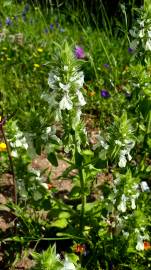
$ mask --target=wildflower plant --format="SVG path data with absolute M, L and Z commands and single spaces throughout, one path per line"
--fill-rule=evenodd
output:
M 143 8 L 138 12 L 140 12 L 139 17 L 136 21 L 135 25 L 133 27 L 129 32 L 130 32 L 130 40 L 131 40 L 130 44 L 130 48 L 133 53 L 134 53 L 134 57 L 137 56 L 142 59 L 143 62 L 144 57 L 148 58 L 150 54 L 151 48 L 151 24 L 150 13 L 146 12 L 147 11 Z

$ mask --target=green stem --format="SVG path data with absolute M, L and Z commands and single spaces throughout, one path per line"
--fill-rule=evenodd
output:
M 82 203 L 81 210 L 81 216 L 80 225 L 81 231 L 83 230 L 84 226 L 84 222 L 85 208 L 86 202 L 85 187 L 85 183 L 83 175 L 83 169 L 79 168 L 80 183 L 81 189 L 81 205 Z
M 10 149 L 9 144 L 6 137 L 5 132 L 2 125 L 1 124 L 0 130 L 1 128 L 2 135 L 4 139 L 4 141 L 6 145 L 8 156 L 9 161 L 10 165 L 11 172 L 13 180 L 14 190 L 14 203 L 17 204 L 17 187 L 15 177 L 14 168 L 12 158 Z
M 84 171 L 82 161 L 80 163 L 75 159 L 78 157 L 79 153 L 77 143 L 76 136 L 76 132 L 74 129 L 74 134 L 72 134 L 74 144 L 75 148 L 75 153 L 74 151 L 75 158 L 74 163 L 75 161 L 75 168 L 77 167 L 79 174 L 80 181 L 81 193 L 81 211 L 80 226 L 81 232 L 83 231 L 84 227 L 84 223 L 85 207 L 86 203 L 85 186 L 85 181 L 84 177 L 83 172 Z M 72 116 L 69 120 L 71 127 L 72 125 Z

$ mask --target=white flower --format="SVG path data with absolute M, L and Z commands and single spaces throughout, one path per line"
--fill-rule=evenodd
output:
M 64 263 L 64 267 L 60 269 L 63 270 L 76 270 L 75 265 L 71 262 L 69 260 L 67 256 L 66 255 Z
M 69 96 L 66 94 L 66 96 L 65 94 L 59 104 L 60 110 L 66 110 L 64 109 L 71 110 L 73 108 L 73 104 Z
M 50 134 L 51 131 L 51 127 L 47 127 L 46 130 L 46 134 Z
M 139 33 L 139 37 L 142 38 L 143 38 L 145 33 L 144 34 L 144 29 L 141 29 Z
M 21 140 L 16 140 L 15 144 L 17 148 L 18 147 L 21 147 L 22 145 L 22 144 Z
M 25 142 L 23 145 L 23 146 L 27 151 L 28 147 L 28 144 Z
M 118 146 L 122 146 L 122 142 L 118 140 L 115 140 L 115 144 L 120 145 Z
M 46 190 L 49 189 L 48 184 L 46 183 L 41 183 L 41 184 Z
M 118 205 L 117 209 L 122 212 L 126 212 L 126 203 L 127 199 L 125 195 L 126 194 L 123 194 L 121 200 L 120 204 Z
M 59 85 L 62 90 L 67 91 L 69 90 L 70 86 L 69 84 L 62 84 L 60 81 Z
M 145 46 L 145 50 L 147 51 L 151 51 L 151 39 L 148 39 Z
M 77 90 L 77 94 L 80 105 L 83 106 L 87 103 L 86 102 L 82 94 L 79 90 Z
M 69 69 L 67 65 L 64 66 L 64 71 L 68 71 L 68 69 Z
M 145 250 L 144 249 L 143 237 L 139 235 L 137 241 L 136 249 L 139 251 Z
M 140 184 L 142 191 L 143 192 L 150 191 L 150 189 L 146 181 L 142 181 Z
M 130 44 L 130 49 L 131 47 L 134 51 L 136 49 L 139 43 L 140 42 L 136 39 L 134 39 Z
M 51 89 L 57 89 L 55 76 L 53 72 L 50 72 L 49 75 L 48 80 L 48 84 Z
M 151 30 L 146 31 L 148 32 L 148 37 L 151 38 Z
M 133 210 L 136 209 L 135 198 L 132 198 L 131 201 L 131 207 Z
M 129 232 L 127 232 L 123 230 L 122 229 L 123 236 L 127 239 L 129 236 Z
M 83 86 L 84 80 L 84 75 L 82 71 L 81 72 L 75 73 L 73 77 L 72 75 L 70 78 L 70 82 L 74 82 L 75 83 L 77 88 L 79 89 Z
M 120 159 L 118 163 L 119 167 L 122 168 L 126 166 L 127 161 L 125 155 L 120 155 Z
M 55 75 L 54 74 L 54 78 L 56 81 L 60 81 L 60 77 L 59 77 Z
M 129 31 L 132 37 L 137 37 L 138 36 L 136 32 L 136 29 L 132 28 L 134 29 L 130 29 Z
M 84 75 L 82 71 L 80 73 L 79 71 L 76 82 L 78 88 L 81 88 L 83 86 L 84 82 Z
M 18 154 L 16 150 L 14 150 L 11 152 L 11 156 L 17 158 L 18 156 Z

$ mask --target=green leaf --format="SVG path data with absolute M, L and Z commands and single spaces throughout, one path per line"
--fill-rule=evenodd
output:
M 67 227 L 68 223 L 67 219 L 63 218 L 61 219 L 59 219 L 51 223 L 51 227 L 55 227 L 62 228 L 62 229 Z
M 71 191 L 70 193 L 70 197 L 79 197 L 80 195 L 81 190 L 80 186 L 74 186 Z
M 80 153 L 76 152 L 75 154 L 75 158 L 76 168 L 78 168 L 82 166 L 83 158 L 83 157 Z
M 72 166 L 67 167 L 63 172 L 61 176 L 58 177 L 61 178 L 64 177 L 62 178 L 67 178 L 70 172 L 74 169 L 75 169 L 75 165 L 70 165 Z
M 90 156 L 94 156 L 94 152 L 90 151 L 92 150 L 87 149 L 82 151 L 82 155 Z
M 47 157 L 49 161 L 50 161 L 53 166 L 57 167 L 58 165 L 58 161 L 56 155 L 54 153 L 50 152 L 48 155 L 48 157 Z

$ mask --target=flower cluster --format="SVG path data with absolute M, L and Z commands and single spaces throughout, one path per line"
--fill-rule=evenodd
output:
M 151 51 L 151 19 L 148 17 L 145 16 L 147 15 L 142 12 L 142 14 L 138 20 L 136 21 L 136 25 L 129 31 L 132 38 L 132 40 L 130 44 L 130 47 L 129 52 L 132 52 L 138 49 L 138 48 L 142 49 L 146 51 Z
M 124 168 L 122 167 L 126 167 L 127 159 L 129 162 L 132 158 L 132 156 L 130 154 L 131 149 L 134 147 L 135 143 L 133 140 L 128 140 L 126 139 L 122 142 L 118 140 L 115 140 L 115 144 L 119 145 L 121 148 L 120 152 L 119 161 L 118 163 L 119 167 Z
M 28 148 L 28 144 L 24 135 L 23 132 L 20 131 L 15 121 L 9 121 L 9 125 L 8 125 L 6 130 L 9 134 L 9 141 L 12 151 L 11 153 L 13 157 L 17 158 L 18 156 L 18 151 L 22 149 L 27 150 Z M 10 136 L 11 133 L 11 138 Z
M 75 62 L 73 54 L 72 55 L 71 50 L 68 56 L 68 59 L 63 59 L 61 68 L 55 68 L 55 73 L 54 70 L 49 72 L 48 84 L 51 90 L 51 101 L 49 98 L 49 104 L 50 102 L 53 107 L 53 104 L 56 112 L 56 120 L 62 119 L 62 115 L 63 111 L 72 111 L 76 123 L 75 125 L 79 123 L 80 119 L 81 111 L 81 107 L 85 105 L 87 103 L 86 102 L 81 89 L 83 88 L 84 80 L 84 76 L 83 72 L 79 70 L 76 63 Z M 67 48 L 68 52 L 69 48 Z

